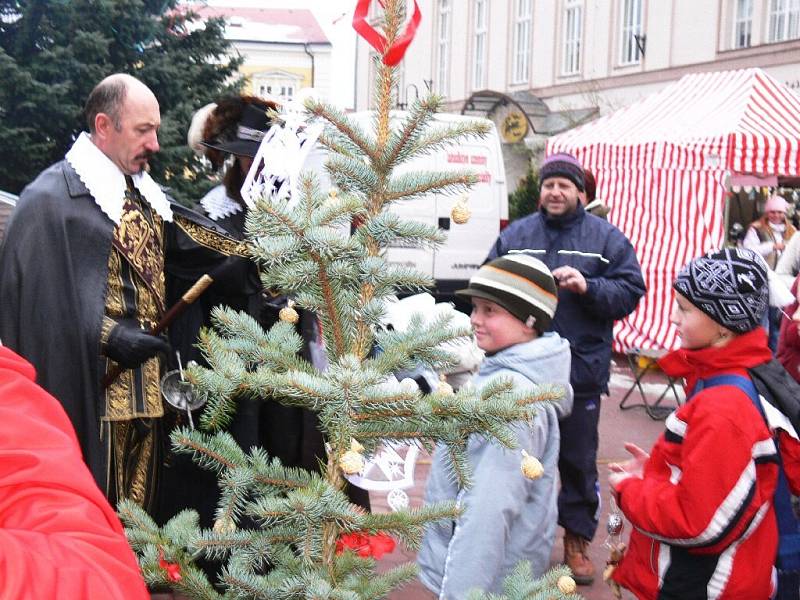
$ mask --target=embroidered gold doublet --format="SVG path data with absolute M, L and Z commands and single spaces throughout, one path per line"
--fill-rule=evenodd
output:
M 248 257 L 247 246 L 245 242 L 235 240 L 210 230 L 204 227 L 177 215 L 174 215 L 175 223 L 193 240 L 204 247 L 212 249 L 224 255 L 232 256 Z
M 155 296 L 161 312 L 164 310 L 164 281 L 163 230 L 161 217 L 151 212 L 152 222 L 143 214 L 139 203 L 132 200 L 127 193 L 122 216 L 114 234 L 114 245 L 133 268 Z
M 134 316 L 146 328 L 152 327 L 163 313 L 165 292 L 163 252 L 163 223 L 160 217 L 152 213 L 152 224 L 126 193 L 125 209 L 119 225 L 114 230 L 113 246 L 109 255 L 107 291 L 105 302 L 105 314 L 114 320 Z M 105 421 L 124 421 L 142 417 L 163 417 L 163 406 L 160 395 L 160 362 L 158 358 L 150 358 L 137 369 L 123 371 L 119 376 L 105 391 Z M 106 360 L 106 370 L 110 369 L 114 362 Z

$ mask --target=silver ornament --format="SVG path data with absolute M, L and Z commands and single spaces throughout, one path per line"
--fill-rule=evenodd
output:
M 619 513 L 609 513 L 606 525 L 607 533 L 611 536 L 617 536 L 621 534 L 624 528 L 624 521 L 622 517 Z

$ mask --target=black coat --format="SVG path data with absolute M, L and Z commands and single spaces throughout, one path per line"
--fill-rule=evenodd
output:
M 101 489 L 105 489 L 107 457 L 101 437 L 101 418 L 104 412 L 100 391 L 103 363 L 100 352 L 100 340 L 108 277 L 108 264 L 115 224 L 100 209 L 74 169 L 67 161 L 60 161 L 44 171 L 23 190 L 8 226 L 0 254 L 0 340 L 33 364 L 37 372 L 37 382 L 60 401 L 73 424 L 86 461 Z M 182 263 L 184 272 L 199 275 L 225 258 L 196 243 L 168 222 L 165 228 L 165 263 Z M 172 212 L 210 229 L 219 231 L 214 223 L 174 203 Z

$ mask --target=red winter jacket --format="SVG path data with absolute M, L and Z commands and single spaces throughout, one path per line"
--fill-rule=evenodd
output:
M 769 598 L 772 591 L 771 575 L 777 548 L 777 525 L 771 501 L 777 482 L 776 448 L 762 416 L 749 397 L 734 386 L 720 385 L 703 389 L 666 419 L 666 430 L 656 442 L 645 465 L 643 478 L 628 478 L 618 485 L 621 510 L 634 527 L 626 554 L 612 577 L 640 599 L 718 599 L 756 600 Z M 697 380 L 723 374 L 747 375 L 746 369 L 770 360 L 771 356 L 762 327 L 733 339 L 726 347 L 673 351 L 658 363 L 672 377 L 686 377 L 688 390 L 692 390 Z
M 121 524 L 84 464 L 72 426 L 60 404 L 34 382 L 35 372 L 31 365 L 6 348 L 0 346 L 0 597 L 16 600 L 88 599 L 145 600 L 149 598 L 135 558 L 126 540 Z

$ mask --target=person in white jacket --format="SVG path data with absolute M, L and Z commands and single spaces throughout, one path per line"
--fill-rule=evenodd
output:
M 752 250 L 764 258 L 770 270 L 775 271 L 779 265 L 783 262 L 783 268 L 788 268 L 796 274 L 797 270 L 797 264 L 789 266 L 787 262 L 782 260 L 784 254 L 788 254 L 789 247 L 796 231 L 786 215 L 788 207 L 787 203 L 781 196 L 774 194 L 767 200 L 762 217 L 751 224 L 742 243 L 742 247 Z M 770 349 L 775 353 L 777 348 L 780 325 L 780 311 L 773 303 L 766 314 L 764 326 L 769 335 L 768 341 Z M 795 262 L 799 258 L 800 244 L 794 244 L 791 251 L 795 255 Z M 791 281 L 787 281 L 787 287 L 791 287 Z
M 440 450 L 435 453 L 425 496 L 426 503 L 454 501 L 465 510 L 458 519 L 438 522 L 427 529 L 418 559 L 421 582 L 441 599 L 463 599 L 472 588 L 499 594 L 505 578 L 521 560 L 530 561 L 532 577 L 539 577 L 547 570 L 557 527 L 558 459 L 560 440 L 558 418 L 569 414 L 572 404 L 572 391 L 569 384 L 570 354 L 568 342 L 555 333 L 543 333 L 550 325 L 557 303 L 557 288 L 549 269 L 538 259 L 522 254 L 501 256 L 485 265 L 470 279 L 468 288 L 456 293 L 470 298 L 473 304 L 471 320 L 478 346 L 487 354 L 473 383 L 480 388 L 499 378 L 511 379 L 515 391 L 523 391 L 539 384 L 563 384 L 565 393 L 561 401 L 541 403 L 532 422 L 516 422 L 512 426 L 519 448 L 512 450 L 478 435 L 470 436 L 467 447 L 473 482 L 470 488 L 459 488 L 453 476 L 448 453 Z M 537 458 L 543 466 L 543 475 L 537 479 L 527 479 L 521 472 L 522 450 Z

